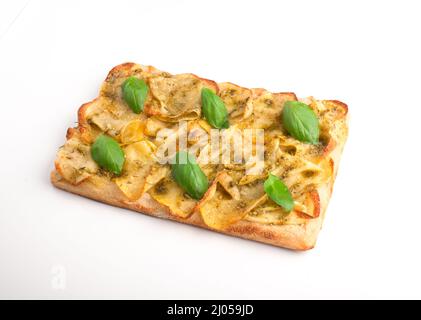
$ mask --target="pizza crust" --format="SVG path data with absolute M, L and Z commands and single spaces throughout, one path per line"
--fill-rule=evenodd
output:
M 335 178 L 338 170 L 340 157 L 346 140 L 346 134 L 341 136 L 334 146 L 329 145 L 329 156 L 333 163 L 333 173 L 326 183 L 317 188 L 320 200 L 320 215 L 304 224 L 298 225 L 272 225 L 242 220 L 231 225 L 224 230 L 215 230 L 208 227 L 201 218 L 200 213 L 196 210 L 187 218 L 181 218 L 171 214 L 170 210 L 153 199 L 147 192 L 139 199 L 135 201 L 130 201 L 117 186 L 114 182 L 108 180 L 98 184 L 86 179 L 75 185 L 65 180 L 60 173 L 60 165 L 56 161 L 56 169 L 51 172 L 51 181 L 54 186 L 60 189 L 111 205 L 128 209 L 164 219 L 168 219 L 234 236 L 295 250 L 307 250 L 314 247 L 325 216 L 326 210 L 332 191 Z M 79 127 L 68 129 L 66 137 L 70 140 L 74 134 L 83 134 L 86 129 L 86 113 L 90 105 L 97 103 L 97 98 L 91 102 L 82 105 L 78 112 Z M 126 63 L 112 69 L 107 77 L 111 77 L 113 73 L 128 72 L 135 65 L 131 63 Z M 341 102 L 334 100 L 330 101 L 347 110 L 347 106 Z

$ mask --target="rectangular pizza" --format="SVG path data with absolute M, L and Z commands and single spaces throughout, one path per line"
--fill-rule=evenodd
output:
M 296 250 L 306 250 L 314 247 L 322 224 L 337 172 L 340 158 L 347 136 L 347 105 L 337 100 L 298 99 L 294 93 L 288 92 L 273 93 L 261 88 L 245 88 L 229 82 L 219 83 L 188 73 L 175 75 L 147 66 L 131 63 L 125 63 L 115 67 L 110 71 L 101 87 L 98 97 L 78 108 L 78 127 L 68 129 L 65 144 L 59 148 L 51 178 L 52 183 L 58 188 L 105 203 L 154 216 L 197 226 L 230 235 Z

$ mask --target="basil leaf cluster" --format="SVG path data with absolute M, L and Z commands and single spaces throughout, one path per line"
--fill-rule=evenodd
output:
M 149 89 L 147 85 L 144 80 L 134 77 L 130 77 L 122 84 L 123 98 L 124 100 L 132 110 L 134 112 L 138 114 L 143 111 L 144 105 Z
M 284 106 L 282 114 L 282 119 L 283 125 L 290 135 L 296 139 L 303 142 L 307 142 L 313 144 L 317 144 L 319 141 L 319 136 L 320 132 L 319 126 L 319 122 L 317 117 L 313 110 L 306 104 L 298 101 L 287 101 Z
M 93 159 L 100 167 L 117 175 L 120 175 L 122 171 L 125 159 L 124 152 L 116 141 L 110 137 L 103 134 L 102 133 L 95 141 L 91 147 L 91 154 Z
M 272 200 L 276 203 L 282 207 L 289 213 L 294 207 L 294 202 L 291 194 L 286 185 L 282 181 L 282 180 L 273 174 L 269 174 L 269 176 L 264 183 L 264 190 L 271 200 Z
M 201 92 L 201 96 L 202 112 L 208 123 L 213 127 L 219 129 L 228 128 L 229 126 L 228 116 L 228 112 L 224 103 L 221 98 L 210 89 L 208 88 L 203 88 Z
M 171 165 L 172 176 L 179 186 L 190 196 L 195 199 L 201 199 L 208 188 L 209 183 L 207 178 L 197 163 L 194 156 L 185 151 L 180 151 L 176 153 L 174 164 Z

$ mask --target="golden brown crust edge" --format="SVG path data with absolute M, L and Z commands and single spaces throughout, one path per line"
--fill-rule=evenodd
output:
M 132 210 L 152 216 L 176 221 L 196 226 L 234 236 L 296 250 L 306 250 L 314 247 L 318 233 L 321 227 L 322 219 L 320 218 L 314 219 L 304 225 L 285 225 L 277 226 L 265 225 L 253 222 L 241 221 L 231 226 L 225 231 L 212 230 L 203 223 L 198 212 L 193 213 L 188 219 L 182 219 L 170 214 L 167 209 L 155 201 L 147 194 L 137 201 L 133 202 L 127 201 L 116 185 L 111 182 L 98 188 L 88 180 L 84 181 L 78 185 L 73 185 L 63 179 L 57 171 L 51 171 L 51 181 L 54 186 L 60 189 L 111 205 Z
M 328 183 L 323 185 L 318 188 L 320 199 L 320 207 L 321 213 L 319 217 L 311 220 L 307 223 L 302 225 L 267 225 L 243 220 L 236 223 L 225 230 L 221 231 L 212 229 L 204 224 L 198 212 L 194 212 L 189 218 L 183 219 L 170 214 L 169 210 L 157 202 L 146 194 L 136 201 L 129 201 L 122 193 L 114 183 L 110 182 L 99 187 L 88 180 L 86 180 L 77 185 L 72 184 L 63 179 L 57 170 L 51 171 L 51 181 L 54 186 L 60 189 L 111 205 L 132 210 L 152 216 L 177 221 L 183 223 L 192 225 L 233 236 L 295 250 L 306 250 L 311 249 L 315 246 L 318 235 L 322 225 L 327 207 L 332 191 L 346 137 L 341 141 L 337 141 L 337 144 L 330 155 L 333 161 L 334 167 L 333 174 Z M 77 128 L 69 128 L 66 137 L 69 140 L 73 134 L 84 130 L 85 116 L 85 112 L 91 103 L 95 103 L 97 99 L 84 104 L 78 109 L 78 119 L 79 124 Z M 113 68 L 107 77 L 112 73 L 121 70 L 126 71 L 131 69 L 135 64 L 133 63 L 125 63 Z M 346 104 L 335 100 L 330 101 L 343 106 L 347 109 Z

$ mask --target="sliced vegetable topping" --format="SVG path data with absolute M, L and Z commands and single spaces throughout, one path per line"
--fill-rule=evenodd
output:
M 272 200 L 276 203 L 282 207 L 288 212 L 292 210 L 294 206 L 294 202 L 290 192 L 285 184 L 276 175 L 270 174 L 264 184 L 264 190 L 271 200 Z
M 122 87 L 123 93 L 123 97 L 125 101 L 133 111 L 138 114 L 143 111 L 145 101 L 147 97 L 148 91 L 148 87 L 144 80 L 139 79 L 135 77 L 130 77 L 123 83 Z
M 175 157 L 175 163 L 171 165 L 172 175 L 174 179 L 181 188 L 190 196 L 195 199 L 201 199 L 207 190 L 209 185 L 208 180 L 206 176 L 198 165 L 194 156 L 185 151 L 178 151 Z
M 313 110 L 306 104 L 298 101 L 287 101 L 284 106 L 282 115 L 282 119 L 283 125 L 290 135 L 296 139 L 300 141 L 315 144 L 319 142 L 319 122 L 317 117 Z
M 117 175 L 120 175 L 122 170 L 125 159 L 124 152 L 116 141 L 110 137 L 103 134 L 96 139 L 91 148 L 91 153 L 92 157 L 97 164 L 101 167 Z
M 120 133 L 120 140 L 122 144 L 127 144 L 134 143 L 140 141 L 144 138 L 144 135 L 145 121 L 137 119 L 131 121 L 125 125 L 122 129 Z
M 201 97 L 202 111 L 206 119 L 211 126 L 218 129 L 227 128 L 229 127 L 228 112 L 224 103 L 220 97 L 214 93 L 211 89 L 207 88 L 203 88 L 201 92 Z

